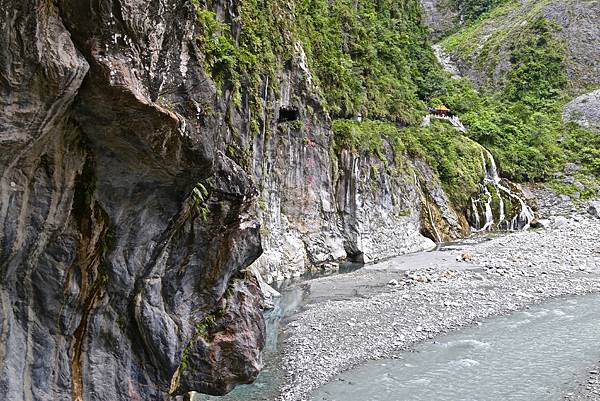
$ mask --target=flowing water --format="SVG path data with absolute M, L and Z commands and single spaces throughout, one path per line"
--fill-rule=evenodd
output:
M 313 401 L 401 401 L 420 400 L 427 401 L 512 400 L 516 401 L 557 400 L 572 386 L 575 379 L 585 377 L 588 368 L 600 359 L 600 351 L 597 340 L 600 336 L 600 294 L 573 298 L 557 299 L 508 316 L 489 319 L 479 326 L 465 329 L 416 346 L 414 352 L 405 352 L 396 360 L 373 361 L 339 376 L 336 380 L 318 390 L 313 396 Z M 290 319 L 308 303 L 339 297 L 352 297 L 359 283 L 332 291 L 312 284 L 304 277 L 299 284 L 279 286 L 282 297 L 275 299 L 275 308 L 266 312 L 267 342 L 264 354 L 265 367 L 254 384 L 239 386 L 225 397 L 213 397 L 197 394 L 192 397 L 192 401 L 271 401 L 277 398 L 279 389 L 284 379 L 281 349 L 283 330 Z M 409 269 L 414 265 L 427 266 L 425 262 L 434 260 L 440 263 L 448 256 L 440 251 L 431 253 L 419 253 L 391 259 L 365 268 L 370 269 Z M 353 271 L 361 265 L 349 264 L 341 268 L 340 273 Z M 459 244 L 441 244 L 441 249 L 452 249 Z M 482 237 L 474 240 L 486 240 Z
M 553 300 L 507 316 L 490 319 L 478 326 L 466 329 L 417 346 L 414 352 L 406 352 L 400 355 L 401 359 L 373 361 L 343 374 L 313 394 L 312 401 L 435 401 L 508 400 L 515 401 L 560 400 L 567 390 L 571 389 L 577 378 L 585 377 L 588 369 L 600 359 L 600 295 L 588 295 L 575 298 Z
M 237 386 L 232 392 L 223 397 L 214 397 L 195 393 L 192 397 L 192 401 L 219 400 L 242 401 L 259 401 L 275 399 L 278 393 L 279 385 L 282 379 L 282 372 L 277 369 L 281 366 L 280 356 L 278 352 L 281 340 L 281 326 L 286 318 L 290 316 L 302 307 L 306 295 L 302 287 L 295 286 L 288 289 L 278 288 L 281 292 L 281 297 L 275 298 L 273 308 L 265 312 L 265 319 L 267 331 L 266 343 L 263 355 L 264 367 L 254 384 Z
M 535 216 L 533 211 L 525 202 L 522 197 L 515 193 L 508 187 L 502 184 L 502 181 L 498 174 L 496 163 L 491 153 L 486 150 L 482 155 L 482 160 L 485 176 L 481 187 L 483 195 L 480 199 L 471 199 L 472 213 L 471 223 L 475 232 L 489 231 L 494 228 L 509 231 L 524 230 L 528 229 Z M 518 210 L 514 215 L 510 221 L 506 221 L 505 204 L 505 199 L 518 205 Z M 498 221 L 494 220 L 493 208 L 492 205 L 494 198 L 490 191 L 489 187 L 493 187 L 497 196 L 498 206 Z M 482 209 L 482 215 L 480 215 L 480 209 Z
M 264 313 L 267 334 L 265 348 L 263 352 L 264 367 L 255 382 L 249 385 L 239 385 L 228 395 L 221 397 L 193 393 L 191 401 L 266 401 L 275 399 L 278 394 L 279 387 L 283 379 L 282 364 L 280 351 L 282 338 L 282 329 L 290 318 L 304 307 L 311 297 L 310 291 L 307 286 L 293 284 L 301 284 L 315 278 L 330 275 L 349 273 L 362 267 L 363 264 L 348 262 L 340 264 L 338 271 L 309 273 L 300 278 L 287 280 L 273 287 L 281 293 L 281 297 L 274 298 L 273 308 L 268 310 Z

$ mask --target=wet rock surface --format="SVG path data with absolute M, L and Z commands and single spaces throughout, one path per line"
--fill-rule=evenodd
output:
M 427 204 L 435 213 L 435 223 L 444 241 L 466 235 L 470 231 L 462 210 L 457 211 L 442 188 L 441 183 L 427 164 L 419 160 L 402 160 L 415 168 L 416 176 L 403 171 L 396 163 L 391 145 L 384 142 L 385 163 L 380 157 L 363 152 L 352 152 L 343 148 L 336 156 L 327 151 L 332 146 L 330 133 L 318 138 L 311 135 L 306 141 L 302 139 L 305 133 L 289 131 L 287 140 L 278 140 L 269 145 L 270 153 L 264 156 L 273 163 L 270 172 L 261 176 L 261 207 L 258 211 L 264 226 L 263 246 L 265 253 L 255 265 L 268 283 L 300 275 L 306 271 L 332 268 L 338 260 L 369 262 L 430 248 L 437 237 L 429 222 Z M 294 159 L 290 166 L 289 160 L 277 158 L 277 154 L 292 154 Z
M 235 384 L 253 380 L 261 363 L 260 350 L 265 341 L 260 298 L 254 280 L 241 272 L 261 254 L 260 227 L 250 212 L 258 190 L 240 165 L 224 154 L 222 137 L 223 101 L 205 74 L 194 40 L 195 11 L 189 2 L 142 2 L 2 1 L 0 23 L 0 226 L 0 398 L 8 400 L 161 400 L 192 387 L 215 392 L 226 392 Z M 198 337 L 198 324 L 208 323 L 211 338 L 206 344 L 207 351 L 220 357 L 208 359 L 202 351 L 184 353 Z M 202 366 L 197 371 L 188 370 L 174 387 L 173 375 L 180 370 L 186 355 L 188 367 Z
M 399 269 L 394 271 L 394 259 L 388 261 L 385 270 L 365 269 L 346 275 L 319 279 L 324 287 L 339 286 L 346 282 L 359 281 L 370 282 L 372 289 L 380 286 L 378 291 L 371 290 L 361 298 L 356 297 L 328 300 L 309 306 L 290 324 L 284 347 L 286 382 L 280 393 L 280 400 L 307 400 L 314 389 L 330 380 L 338 373 L 373 358 L 393 358 L 399 350 L 409 348 L 413 344 L 490 316 L 507 313 L 553 297 L 600 291 L 600 254 L 595 240 L 600 233 L 600 225 L 597 220 L 580 215 L 567 218 L 560 227 L 512 234 L 442 252 L 437 262 L 423 262 L 423 268 L 413 267 L 409 272 L 402 269 L 402 263 L 398 263 Z M 391 280 L 397 281 L 399 285 L 388 285 Z M 465 266 L 461 270 L 453 265 Z

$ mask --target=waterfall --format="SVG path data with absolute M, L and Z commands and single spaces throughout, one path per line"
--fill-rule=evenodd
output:
M 499 217 L 497 225 L 498 228 L 501 228 L 501 224 L 504 222 L 505 218 L 504 201 L 501 195 L 500 190 L 498 186 L 495 187 L 499 202 Z
M 471 203 L 473 215 L 474 220 L 475 218 L 475 223 L 474 228 L 477 230 L 479 230 L 481 226 L 479 214 L 474 198 L 471 198 Z
M 485 221 L 482 228 L 481 224 L 479 211 L 476 205 L 482 201 L 471 198 L 471 205 L 473 212 L 472 220 L 474 231 L 482 231 L 491 230 L 494 225 L 494 218 L 492 210 L 492 204 L 493 198 L 488 186 L 493 186 L 498 197 L 498 221 L 495 226 L 498 229 L 502 229 L 503 225 L 506 220 L 504 199 L 515 200 L 519 206 L 519 212 L 515 214 L 509 223 L 504 224 L 507 230 L 514 231 L 529 228 L 531 222 L 535 216 L 533 211 L 518 194 L 513 193 L 509 188 L 503 185 L 499 175 L 495 160 L 489 151 L 483 150 L 481 156 L 485 175 L 481 186 L 483 195 L 487 198 L 483 206 Z
M 485 222 L 484 226 L 479 230 L 481 231 L 485 231 L 490 230 L 494 222 L 493 218 L 493 214 L 492 210 L 491 205 L 493 199 L 491 194 L 488 189 L 484 184 L 483 189 L 484 190 L 486 197 L 487 195 L 487 200 L 484 206 L 485 214 L 484 212 Z
M 511 222 L 510 230 L 516 230 L 521 229 L 525 230 L 529 228 L 531 222 L 534 218 L 534 213 L 532 209 L 527 205 L 525 203 L 520 197 L 517 197 L 520 203 L 521 208 L 520 213 L 516 215 Z
M 501 224 L 505 221 L 505 217 L 504 200 L 502 196 L 501 191 L 505 193 L 510 194 L 510 190 L 507 188 L 501 185 L 501 178 L 499 177 L 498 170 L 496 165 L 495 160 L 491 154 L 486 149 L 486 153 L 482 152 L 482 159 L 485 173 L 484 184 L 486 181 L 494 186 L 499 202 L 499 217 L 497 225 L 498 228 L 501 228 Z M 486 155 L 489 162 L 489 169 L 488 164 L 486 161 Z M 489 193 L 486 186 L 486 191 Z

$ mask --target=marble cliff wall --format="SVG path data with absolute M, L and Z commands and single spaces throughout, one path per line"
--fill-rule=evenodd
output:
M 262 297 L 254 277 L 246 270 L 252 263 L 267 280 L 289 277 L 343 259 L 371 261 L 431 246 L 436 231 L 449 239 L 466 233 L 466 219 L 453 209 L 430 168 L 421 161 L 406 159 L 397 166 L 391 146 L 384 145 L 385 158 L 345 149 L 334 151 L 330 118 L 320 105 L 301 45 L 293 45 L 293 62 L 279 65 L 277 91 L 263 81 L 264 108 L 256 117 L 243 96 L 239 106 L 232 106 L 230 94 L 219 89 L 203 69 L 203 55 L 196 44 L 197 28 L 195 8 L 189 0 L 110 0 L 97 2 L 26 0 L 0 0 L 0 103 L 0 395 L 6 400 L 159 400 L 194 390 L 221 395 L 237 384 L 252 381 L 260 370 L 265 328 L 261 312 Z M 222 2 L 221 13 L 235 13 L 236 2 Z M 250 120 L 260 123 L 259 134 L 251 133 Z
M 202 69 L 194 38 L 194 9 L 187 1 L 164 2 L 131 0 L 98 2 L 1 1 L 0 67 L 0 173 L 0 310 L 0 396 L 8 400 L 157 400 L 192 389 L 217 394 L 230 390 L 234 384 L 253 380 L 260 367 L 260 350 L 265 342 L 260 295 L 254 280 L 241 272 L 261 254 L 259 223 L 250 211 L 257 193 L 251 177 L 223 153 L 221 143 L 224 104 Z M 203 198 L 189 196 L 199 182 L 209 191 Z

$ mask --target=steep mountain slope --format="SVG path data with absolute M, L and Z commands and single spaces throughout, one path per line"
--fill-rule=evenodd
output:
M 448 29 L 440 44 L 468 80 L 456 82 L 441 99 L 461 114 L 471 137 L 491 150 L 498 160 L 501 173 L 517 181 L 548 181 L 554 188 L 577 198 L 595 196 L 598 190 L 600 139 L 589 130 L 594 127 L 594 112 L 600 105 L 595 103 L 596 96 L 584 94 L 600 85 L 599 55 L 596 43 L 600 33 L 595 22 L 600 14 L 598 1 L 511 1 L 491 2 L 487 10 L 464 15 L 461 22 Z M 434 4 L 438 12 L 464 13 L 464 6 L 472 3 L 464 1 L 462 8 L 451 2 L 439 1 Z M 567 104 L 576 95 L 583 95 L 579 99 Z
M 465 235 L 469 230 L 465 212 L 470 194 L 478 191 L 484 175 L 479 144 L 465 140 L 457 131 L 439 129 L 440 142 L 423 140 L 418 132 L 398 128 L 418 125 L 433 94 L 441 89 L 445 76 L 427 43 L 427 32 L 420 24 L 420 11 L 416 1 L 387 2 L 302 0 L 286 3 L 235 3 L 226 7 L 218 3 L 194 2 L 202 34 L 197 43 L 205 55 L 204 66 L 229 101 L 230 129 L 224 140 L 228 142 L 227 153 L 255 177 L 260 193 L 256 212 L 263 223 L 262 228 L 264 254 L 255 267 L 268 281 L 290 276 L 343 259 L 370 261 L 431 246 L 431 242 L 422 235 L 438 240 L 437 229 L 444 240 Z M 435 147 L 445 140 L 451 158 L 430 157 Z M 421 160 L 436 162 L 433 169 Z
M 600 17 L 600 3 L 592 0 L 577 1 L 530 0 L 524 1 L 506 1 L 442 42 L 462 67 L 462 71 L 480 86 L 500 87 L 506 79 L 506 73 L 510 70 L 512 53 L 527 39 L 528 30 L 536 20 L 542 18 L 550 22 L 549 28 L 562 48 L 555 51 L 564 51 L 566 68 L 570 92 L 575 93 L 600 85 L 600 50 L 597 42 L 600 32 L 597 22 Z

